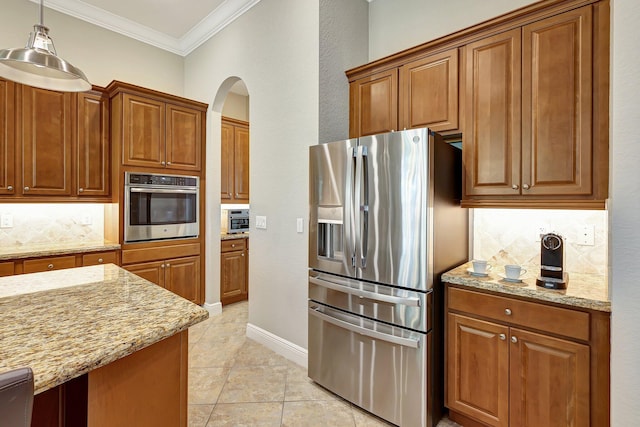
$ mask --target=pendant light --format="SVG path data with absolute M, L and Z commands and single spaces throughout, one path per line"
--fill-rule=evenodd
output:
M 58 56 L 52 41 L 48 34 L 49 29 L 43 25 L 43 0 L 40 0 L 40 23 L 34 25 L 34 31 L 31 33 L 26 47 L 0 50 L 0 77 L 20 83 L 40 88 L 68 92 L 79 92 L 91 89 L 91 85 L 83 72 Z

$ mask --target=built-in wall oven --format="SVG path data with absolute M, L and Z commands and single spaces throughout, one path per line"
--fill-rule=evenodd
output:
M 199 237 L 199 176 L 168 175 L 130 172 L 125 172 L 124 229 L 124 241 L 128 243 L 154 240 Z

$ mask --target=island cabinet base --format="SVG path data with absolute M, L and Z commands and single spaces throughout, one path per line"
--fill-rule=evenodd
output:
M 68 427 L 87 426 L 91 427 L 160 426 L 176 426 L 187 427 L 187 404 L 188 332 L 184 331 L 109 364 L 89 372 L 89 373 L 35 396 L 32 427 Z

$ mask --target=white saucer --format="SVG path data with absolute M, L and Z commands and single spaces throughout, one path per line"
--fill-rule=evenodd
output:
M 488 272 L 483 273 L 479 273 L 474 271 L 473 268 L 468 268 L 467 271 L 470 275 L 478 277 L 488 277 Z
M 512 279 L 513 278 L 508 278 L 502 273 L 498 273 L 498 274 L 505 282 L 516 283 L 522 283 L 523 277 Z

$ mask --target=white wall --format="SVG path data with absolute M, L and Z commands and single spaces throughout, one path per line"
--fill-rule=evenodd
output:
M 307 348 L 307 233 L 296 234 L 296 217 L 307 218 L 308 194 L 308 145 L 318 144 L 318 1 L 278 0 L 263 0 L 187 57 L 185 63 L 185 95 L 213 103 L 220 87 L 225 81 L 226 91 L 231 83 L 226 78 L 239 77 L 245 82 L 250 96 L 251 136 L 250 145 L 250 183 L 251 219 L 249 291 L 249 323 L 300 347 Z M 219 221 L 215 221 L 220 210 L 215 201 L 219 200 L 220 166 L 220 127 L 218 110 L 208 114 L 207 133 L 207 189 L 209 229 L 206 300 L 211 303 L 219 300 Z M 255 230 L 255 215 L 267 215 L 267 230 Z
M 182 96 L 183 88 L 183 59 L 176 55 L 57 12 L 45 7 L 44 14 L 44 24 L 50 28 L 49 36 L 53 39 L 58 55 L 83 71 L 91 83 L 101 86 L 106 86 L 113 80 L 119 80 Z M 24 47 L 34 24 L 39 22 L 39 5 L 26 0 L 2 0 L 0 8 L 0 49 L 20 47 Z
M 640 4 L 635 0 L 613 0 L 612 5 L 612 48 L 611 99 L 612 110 L 611 119 L 611 147 L 610 212 L 611 234 L 610 256 L 612 297 L 612 380 L 611 384 L 612 422 L 613 427 L 638 425 L 640 421 L 640 406 L 637 401 L 640 390 L 640 341 L 638 331 L 640 323 L 640 285 L 636 272 L 640 250 L 640 176 L 638 168 L 640 164 L 640 145 L 637 138 L 640 133 L 640 106 L 638 100 L 640 96 L 640 83 L 638 79 L 640 64 L 637 41 L 640 37 Z
M 364 0 L 320 0 L 320 35 L 319 52 L 320 56 L 319 105 L 319 142 L 321 143 L 345 139 L 349 137 L 349 86 L 345 71 L 361 64 L 368 62 L 368 3 Z
M 372 61 L 468 27 L 531 3 L 535 3 L 538 0 L 460 0 L 450 1 L 428 0 L 374 0 L 370 3 L 369 22 L 370 27 L 369 42 L 369 60 Z
M 224 101 L 224 105 L 222 111 L 223 116 L 245 121 L 249 121 L 249 96 L 245 96 L 241 95 L 231 92 L 230 91 Z

